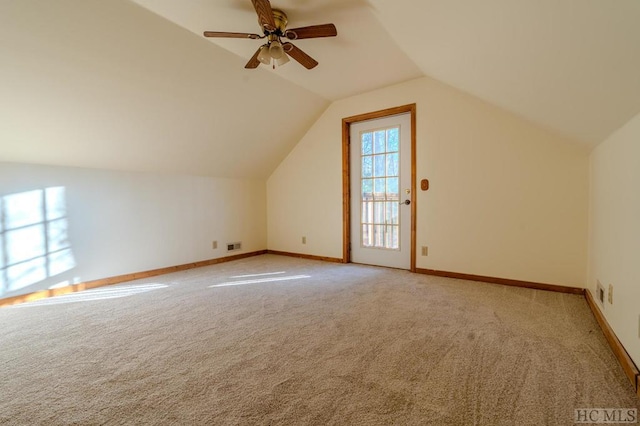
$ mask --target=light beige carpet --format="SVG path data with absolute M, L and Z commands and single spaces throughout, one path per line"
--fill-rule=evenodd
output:
M 0 308 L 0 424 L 19 425 L 169 424 L 230 425 L 237 424 L 460 425 L 572 425 L 575 408 L 640 408 L 640 404 L 581 296 L 425 276 L 402 271 L 354 265 L 340 265 L 267 255 L 76 294 L 35 304 Z

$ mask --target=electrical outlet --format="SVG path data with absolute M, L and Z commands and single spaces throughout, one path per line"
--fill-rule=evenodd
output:
M 422 246 L 421 248 L 421 252 L 422 256 L 428 256 L 428 246 Z
M 609 284 L 608 289 L 608 300 L 609 304 L 613 304 L 613 285 L 611 284 Z
M 306 236 L 302 236 L 302 244 L 306 244 Z
M 217 241 L 213 241 L 212 244 L 212 249 L 217 249 L 218 245 Z
M 597 279 L 596 292 L 596 296 L 602 307 L 604 308 L 604 302 L 605 294 L 604 289 L 600 281 L 598 280 Z

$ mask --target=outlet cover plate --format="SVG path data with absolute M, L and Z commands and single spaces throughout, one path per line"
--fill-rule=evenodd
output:
M 598 280 L 597 279 L 596 288 L 596 299 L 604 309 L 605 292 L 603 287 L 600 281 Z

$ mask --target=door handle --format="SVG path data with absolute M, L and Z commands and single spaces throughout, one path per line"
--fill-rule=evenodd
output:
M 408 199 L 404 200 L 406 201 L 400 202 L 400 204 L 409 205 L 410 205 L 411 201 Z

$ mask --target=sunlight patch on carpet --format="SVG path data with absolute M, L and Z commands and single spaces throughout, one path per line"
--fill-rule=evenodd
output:
M 266 278 L 250 280 L 233 281 L 212 285 L 208 288 L 224 287 L 229 286 L 246 285 L 253 284 L 270 283 L 284 281 L 303 279 L 310 278 L 310 276 L 306 275 L 296 275 L 292 276 L 288 276 L 273 278 Z
M 240 278 L 251 278 L 255 277 L 266 276 L 284 274 L 287 272 L 285 271 L 280 271 L 278 272 L 272 272 L 256 274 L 242 275 L 235 276 L 229 277 L 233 279 Z
M 62 304 L 112 299 L 126 297 L 168 287 L 168 285 L 162 284 L 146 284 L 142 285 L 133 285 L 113 287 L 108 287 L 84 291 L 48 298 L 26 303 L 14 305 L 11 307 L 20 308 Z

